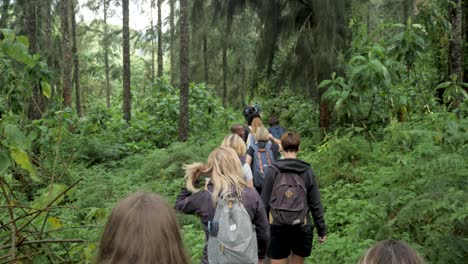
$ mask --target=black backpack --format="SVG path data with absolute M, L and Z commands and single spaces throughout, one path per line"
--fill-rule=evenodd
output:
M 272 217 L 272 224 L 279 225 L 301 225 L 305 224 L 308 210 L 307 201 L 307 190 L 304 182 L 300 175 L 292 172 L 281 172 L 275 165 L 270 166 L 279 173 L 275 180 L 270 198 L 270 213 Z

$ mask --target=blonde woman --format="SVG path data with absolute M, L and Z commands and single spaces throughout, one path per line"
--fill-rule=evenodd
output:
M 260 117 L 256 117 L 254 118 L 253 119 L 250 127 L 250 132 L 247 138 L 246 145 L 247 143 L 247 149 L 253 144 L 254 144 L 256 140 L 255 135 L 259 127 L 264 127 L 263 123 Z
M 251 169 L 249 165 L 245 162 L 246 158 L 246 145 L 242 138 L 240 137 L 236 134 L 230 134 L 225 137 L 221 145 L 221 147 L 229 147 L 235 150 L 237 154 L 238 155 L 242 165 L 243 173 L 247 186 L 252 187 L 253 187 L 253 177 Z
M 247 151 L 246 162 L 251 168 L 252 170 L 254 185 L 258 193 L 261 194 L 264 178 L 265 169 L 280 157 L 279 146 L 275 143 L 270 141 L 270 135 L 268 131 L 265 127 L 260 127 L 256 129 L 255 137 L 256 141 L 251 145 Z
M 267 219 L 266 212 L 260 197 L 256 191 L 252 188 L 247 186 L 243 176 L 242 166 L 236 153 L 232 148 L 220 147 L 211 152 L 206 163 L 195 163 L 184 166 L 187 181 L 185 187 L 178 196 L 176 200 L 175 208 L 183 213 L 199 215 L 205 232 L 205 243 L 208 239 L 208 224 L 214 217 L 216 205 L 219 198 L 225 194 L 230 193 L 235 193 L 245 208 L 249 215 L 253 225 L 255 226 L 258 248 L 258 258 L 260 263 L 264 259 L 269 239 L 269 224 Z M 201 263 L 208 263 L 207 247 L 206 242 Z

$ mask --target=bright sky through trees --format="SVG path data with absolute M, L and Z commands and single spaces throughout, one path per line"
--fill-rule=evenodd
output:
M 150 26 L 150 6 L 151 0 L 131 0 L 129 9 L 130 15 L 130 28 L 141 31 Z M 88 22 L 94 19 L 102 19 L 103 14 L 102 9 L 97 13 L 91 10 L 84 4 L 90 0 L 79 0 L 80 6 L 79 19 Z M 122 14 L 120 5 L 117 7 L 112 3 L 110 10 L 112 10 L 111 16 L 108 18 L 109 24 L 117 25 L 122 26 Z M 162 7 L 163 31 L 166 31 L 168 26 L 165 22 L 168 16 L 170 11 L 168 1 L 163 1 Z M 155 22 L 157 19 L 157 15 L 156 4 L 153 10 L 153 18 Z

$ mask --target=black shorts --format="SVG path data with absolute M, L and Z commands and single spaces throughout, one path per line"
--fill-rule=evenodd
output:
M 313 229 L 311 225 L 299 226 L 284 226 L 270 225 L 270 235 L 271 235 L 269 248 L 267 254 L 268 257 L 272 259 L 283 259 L 287 258 L 292 253 L 296 255 L 304 258 L 310 256 L 312 249 L 313 233 Z

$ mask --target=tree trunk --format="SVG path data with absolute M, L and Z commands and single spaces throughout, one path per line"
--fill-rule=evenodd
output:
M 226 15 L 226 24 L 225 35 L 223 39 L 222 48 L 222 54 L 223 74 L 223 92 L 222 96 L 223 106 L 226 107 L 227 101 L 227 89 L 228 91 L 227 84 L 228 65 L 227 56 L 227 49 L 229 33 L 230 30 L 229 27 L 228 15 Z
M 207 55 L 207 35 L 205 32 L 203 39 L 203 50 L 204 68 L 204 75 L 205 83 L 208 84 L 209 82 L 209 67 Z
M 163 46 L 162 26 L 161 7 L 163 1 L 162 0 L 158 0 L 157 4 L 159 5 L 157 6 L 158 12 L 158 20 L 157 24 L 158 38 L 158 77 L 162 77 L 163 73 Z
M 171 83 L 174 87 L 175 85 L 175 79 L 176 79 L 175 75 L 176 71 L 175 52 L 175 22 L 174 24 L 175 16 L 175 1 L 177 0 L 169 0 L 170 8 L 169 24 L 170 30 L 170 63 L 171 71 L 170 69 Z
M 60 3 L 61 23 L 62 45 L 62 93 L 65 106 L 71 108 L 72 104 L 71 93 L 71 86 L 72 82 L 71 78 L 72 66 L 73 65 L 71 51 L 70 46 L 69 19 L 69 6 L 70 0 L 61 0 Z
M 150 24 L 151 30 L 151 65 L 150 70 L 151 68 L 151 75 L 150 73 L 151 79 L 152 86 L 155 82 L 155 47 L 154 43 L 155 39 L 155 34 L 153 16 L 154 0 L 152 0 L 150 6 L 151 6 L 150 10 L 151 16 Z
M 452 0 L 452 2 L 449 6 L 449 13 L 450 21 L 452 26 L 452 30 L 450 34 L 449 47 L 449 76 L 456 75 L 458 80 L 463 80 L 463 48 L 462 25 L 462 17 L 461 0 Z
M 28 1 L 25 3 L 26 7 L 26 27 L 27 33 L 29 40 L 29 52 L 33 54 L 38 51 L 37 46 L 37 34 L 38 36 L 37 27 L 37 15 L 38 7 L 36 1 Z M 29 107 L 29 118 L 32 120 L 36 120 L 42 118 L 42 113 L 44 109 L 44 98 L 42 94 L 41 88 L 39 84 L 35 82 L 32 88 L 33 92 Z
M 405 24 L 406 25 L 410 16 L 411 8 L 412 8 L 411 1 L 412 0 L 403 0 L 402 5 L 403 3 L 403 24 Z
M 76 11 L 75 6 L 80 3 L 78 3 L 73 0 L 72 6 L 71 4 L 70 7 L 71 12 L 72 34 L 72 50 L 74 62 L 74 70 L 73 79 L 75 86 L 75 90 L 76 108 L 78 116 L 81 117 L 83 116 L 82 109 L 81 100 L 80 77 L 79 57 L 77 47 L 76 24 L 76 20 L 75 13 L 77 10 Z
M 3 0 L 2 6 L 1 7 L 0 28 L 8 28 L 8 21 L 9 15 L 8 17 L 8 12 L 10 5 L 10 0 Z
M 179 126 L 179 140 L 183 142 L 187 140 L 189 136 L 189 72 L 190 68 L 189 53 L 189 39 L 190 41 L 189 31 L 188 16 L 189 16 L 187 0 L 180 0 L 180 68 L 180 103 Z
M 123 20 L 123 116 L 126 121 L 130 123 L 131 117 L 131 107 L 130 76 L 130 59 L 129 26 L 129 0 L 122 0 Z
M 110 89 L 111 91 L 110 84 L 109 63 L 109 33 L 107 21 L 109 0 L 103 0 L 104 14 L 104 35 L 103 39 L 104 53 L 105 70 L 106 82 L 106 102 L 107 108 L 110 108 L 111 104 L 110 103 Z
M 463 59 L 464 70 L 463 77 L 465 83 L 468 83 L 468 65 L 466 64 L 466 60 L 468 56 L 468 43 L 467 45 L 468 39 L 468 1 L 466 0 L 464 1 L 463 2 L 463 6 L 462 15 L 464 19 L 463 25 L 464 31 L 464 39 L 463 41 L 465 49 Z M 465 88 L 466 91 L 468 91 L 468 88 Z

